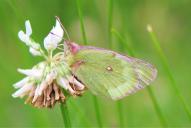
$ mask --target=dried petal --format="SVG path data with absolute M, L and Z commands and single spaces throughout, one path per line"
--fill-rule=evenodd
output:
M 35 87 L 33 86 L 29 94 L 27 99 L 25 100 L 25 104 L 30 103 L 32 100 L 34 96 L 35 91 Z
M 61 90 L 60 91 L 60 99 L 63 103 L 64 102 L 66 98 Z
M 47 90 L 47 94 L 46 97 L 47 95 L 47 100 L 48 100 L 52 99 L 50 97 L 52 90 L 52 84 L 48 86 Z
M 59 91 L 58 93 L 59 89 L 58 87 L 54 82 L 53 87 L 53 88 L 55 96 L 55 100 L 59 100 Z
M 38 95 L 41 95 L 43 91 L 48 85 L 46 81 L 42 81 L 39 87 Z
M 35 91 L 35 92 L 32 102 L 33 103 L 36 101 L 39 95 L 39 92 L 40 86 L 38 85 Z

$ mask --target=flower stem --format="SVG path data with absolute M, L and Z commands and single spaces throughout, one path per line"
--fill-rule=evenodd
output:
M 47 60 L 48 60 L 48 58 L 42 49 L 40 47 L 40 50 L 39 50 L 43 57 Z
M 168 126 L 167 125 L 166 121 L 162 113 L 158 103 L 155 96 L 154 95 L 154 94 L 150 87 L 147 87 L 147 90 L 149 94 L 151 100 L 154 108 L 156 112 L 162 126 L 164 127 Z M 120 39 L 118 40 L 122 40 L 121 41 L 126 49 L 127 49 L 128 54 L 131 56 L 135 56 L 135 54 L 133 50 L 130 46 L 131 45 L 127 44 L 127 41 L 123 38 L 119 32 L 114 29 L 112 29 L 112 33 L 118 38 Z
M 163 51 L 157 38 L 151 26 L 149 25 L 148 24 L 147 29 L 148 31 L 152 40 L 152 44 L 153 44 L 159 56 L 164 69 L 165 69 L 166 73 L 168 76 L 172 86 L 174 88 L 175 92 L 177 95 L 179 99 L 182 104 L 185 111 L 190 121 L 191 121 L 191 110 L 190 112 L 189 107 L 186 103 L 186 102 L 183 97 L 179 90 L 175 80 L 171 72 L 170 67 L 168 63 L 167 59 Z
M 81 31 L 83 36 L 84 44 L 85 45 L 87 45 L 87 40 L 85 30 L 83 19 L 83 14 L 81 10 L 80 0 L 76 0 L 76 2 L 78 10 L 78 14 L 80 19 Z M 99 127 L 101 128 L 102 126 L 101 118 L 100 113 L 98 102 L 96 97 L 94 96 L 92 96 L 93 101 L 94 105 L 94 110 L 95 108 L 97 122 Z
M 61 103 L 60 109 L 61 109 L 63 119 L 65 128 L 71 128 L 71 124 L 68 110 L 66 102 L 65 103 Z

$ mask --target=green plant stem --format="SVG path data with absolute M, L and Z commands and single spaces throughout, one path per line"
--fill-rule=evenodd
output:
M 165 118 L 163 116 L 162 112 L 156 99 L 150 86 L 149 87 L 148 85 L 147 90 L 151 99 L 156 112 L 160 120 L 161 125 L 164 127 L 168 126 L 167 125 Z
M 113 3 L 114 1 L 113 0 L 109 0 L 108 7 L 108 44 L 109 48 L 113 49 L 112 48 L 112 33 L 111 32 L 113 20 Z M 124 120 L 123 117 L 123 113 L 122 115 L 123 111 L 122 112 L 123 105 L 121 101 L 119 101 L 116 103 L 118 115 L 119 121 L 119 126 L 122 127 L 124 126 L 124 122 L 122 121 Z
M 18 10 L 16 7 L 18 7 L 19 4 L 16 4 L 17 2 L 16 1 L 12 1 L 12 0 L 6 0 L 6 1 L 10 6 L 13 11 L 13 13 L 15 13 L 16 17 L 18 18 L 18 21 L 23 21 L 24 20 L 24 18 L 22 14 L 21 11 Z M 19 3 L 19 2 L 18 3 Z
M 155 110 L 162 126 L 166 127 L 167 125 L 166 121 L 161 111 L 158 103 L 155 96 L 154 96 L 153 92 L 150 87 L 147 87 L 147 90 L 151 99 L 152 102 Z M 111 30 L 114 35 L 120 40 L 121 40 L 121 41 L 126 49 L 127 49 L 128 54 L 131 56 L 135 56 L 135 54 L 133 50 L 130 46 L 131 45 L 128 45 L 127 41 L 123 38 L 119 32 L 114 29 Z
M 62 103 L 60 107 L 63 119 L 65 128 L 71 128 L 71 124 L 68 110 L 66 102 L 64 103 Z
M 76 2 L 78 10 L 78 14 L 80 19 L 81 31 L 83 36 L 84 44 L 85 45 L 89 44 L 87 42 L 87 40 L 85 30 L 83 19 L 83 14 L 81 10 L 80 0 L 76 0 Z M 97 121 L 99 127 L 101 128 L 103 125 L 102 125 L 100 113 L 99 106 L 97 99 L 93 94 L 92 97 L 94 105 L 94 107 L 96 114 L 95 112 Z
M 85 30 L 83 19 L 83 15 L 81 9 L 80 0 L 76 0 L 77 7 L 78 11 L 78 13 L 80 20 L 80 25 L 83 38 L 84 44 L 87 45 L 87 40 Z
M 96 96 L 92 96 L 95 109 L 96 118 L 99 128 L 102 128 L 103 127 L 100 114 L 99 106 L 98 101 Z
M 152 45 L 153 43 L 154 47 L 156 50 L 159 56 L 164 69 L 165 69 L 166 73 L 168 76 L 172 86 L 174 88 L 175 92 L 180 100 L 180 101 L 182 104 L 185 111 L 188 116 L 188 117 L 191 122 L 191 110 L 190 112 L 189 107 L 186 103 L 182 95 L 179 90 L 175 80 L 171 72 L 167 59 L 163 51 L 157 38 L 151 27 L 152 26 L 148 26 L 148 31 L 152 40 Z
M 132 49 L 125 39 L 124 40 L 124 36 L 123 38 L 120 33 L 116 30 L 113 28 L 111 29 L 111 33 L 112 33 L 121 41 L 123 46 L 127 49 L 127 51 L 130 56 L 134 56 L 134 53 Z
M 76 112 L 80 117 L 86 125 L 90 126 L 91 125 L 87 120 L 86 116 L 79 106 L 80 105 L 78 105 L 74 102 L 73 102 L 70 100 L 69 104 L 74 108 Z
M 122 101 L 117 101 L 117 106 L 119 119 L 119 126 L 120 128 L 124 127 L 124 122 L 123 113 L 122 115 L 123 111 L 123 105 Z
M 109 4 L 107 5 L 109 5 L 108 10 L 108 45 L 110 49 L 112 46 L 112 39 L 111 32 L 113 17 L 113 0 L 109 0 Z

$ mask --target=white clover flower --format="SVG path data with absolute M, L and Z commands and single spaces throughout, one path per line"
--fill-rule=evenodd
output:
M 48 50 L 52 50 L 56 49 L 58 45 L 61 41 L 63 37 L 64 33 L 64 32 L 58 20 L 56 20 L 56 24 L 55 27 L 53 27 L 49 34 L 45 37 L 44 42 L 44 47 Z
M 25 21 L 26 33 L 22 32 L 21 30 L 18 34 L 18 35 L 21 41 L 23 41 L 28 47 L 29 45 L 29 51 L 32 55 L 37 56 L 42 56 L 46 59 L 44 61 L 40 62 L 34 66 L 30 69 L 18 69 L 18 72 L 26 76 L 21 80 L 13 85 L 18 90 L 14 93 L 12 95 L 14 98 L 28 96 L 28 97 L 25 102 L 25 103 L 29 103 L 36 107 L 46 107 L 50 108 L 54 106 L 56 102 L 64 102 L 66 98 L 65 94 L 69 95 L 76 96 L 81 94 L 85 88 L 85 86 L 75 77 L 71 74 L 71 70 L 69 66 L 63 61 L 64 52 L 58 52 L 57 54 L 53 55 L 52 51 L 57 48 L 58 44 L 62 41 L 64 32 L 58 20 L 56 20 L 56 24 L 48 35 L 44 40 L 44 46 L 47 51 L 47 56 L 45 53 L 41 48 L 39 44 L 33 41 L 31 37 L 30 37 L 32 33 L 32 29 L 29 21 Z

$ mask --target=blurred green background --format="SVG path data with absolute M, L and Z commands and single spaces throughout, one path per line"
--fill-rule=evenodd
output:
M 171 85 L 168 74 L 161 64 L 161 60 L 154 47 L 151 39 L 146 29 L 147 24 L 151 24 L 155 31 L 161 46 L 167 58 L 174 78 L 181 93 L 191 111 L 191 104 L 190 100 L 191 94 L 191 66 L 191 14 L 191 0 L 113 0 L 113 10 L 112 27 L 116 29 L 131 45 L 136 56 L 153 64 L 158 68 L 158 76 L 156 80 L 151 86 L 151 88 L 166 122 L 169 127 L 191 127 L 191 122 L 184 110 L 183 105 L 178 98 L 177 93 Z M 75 0 L 0 0 L 0 127 L 64 127 L 60 109 L 58 104 L 54 109 L 38 109 L 24 103 L 24 99 L 13 99 L 11 95 L 15 90 L 11 85 L 24 77 L 17 72 L 16 68 L 29 68 L 42 58 L 34 57 L 28 52 L 28 48 L 19 40 L 17 34 L 19 30 L 24 29 L 24 24 L 25 20 L 29 19 L 33 29 L 33 33 L 32 37 L 42 45 L 43 40 L 55 23 L 55 15 L 60 17 L 69 34 L 71 39 L 79 44 L 83 44 L 83 40 L 80 27 L 80 20 L 77 7 Z M 80 0 L 81 10 L 83 13 L 83 17 L 88 44 L 99 47 L 108 47 L 108 20 L 109 0 Z M 122 107 L 120 108 L 123 116 L 124 127 L 162 127 L 158 116 L 152 102 L 147 89 L 145 89 L 133 95 L 126 97 L 120 102 Z M 72 127 L 98 127 L 94 105 L 92 98 L 92 94 L 88 91 L 81 98 L 69 98 L 68 106 Z M 97 97 L 100 113 L 100 118 L 104 127 L 119 127 L 120 120 L 118 108 L 116 102 L 101 97 Z M 118 38 L 112 34 L 112 49 L 121 53 L 127 54 Z

